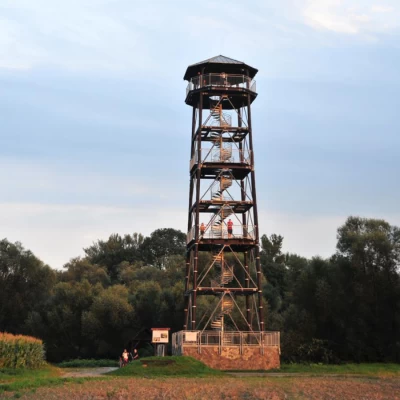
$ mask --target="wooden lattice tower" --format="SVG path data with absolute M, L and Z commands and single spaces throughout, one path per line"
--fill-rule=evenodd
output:
M 190 177 L 185 295 L 186 300 L 184 330 L 188 331 L 212 329 L 218 331 L 264 331 L 261 279 L 261 270 L 259 254 L 259 236 L 251 114 L 251 106 L 257 95 L 254 78 L 258 70 L 243 63 L 223 56 L 217 57 L 189 66 L 183 78 L 189 82 L 185 102 L 193 108 L 192 121 Z M 199 296 L 212 296 L 207 301 L 208 311 L 197 314 Z

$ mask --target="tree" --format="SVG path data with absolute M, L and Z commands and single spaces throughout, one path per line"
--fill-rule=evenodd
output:
M 70 259 L 62 271 L 53 271 L 18 243 L 13 244 L 5 240 L 0 241 L 0 329 L 18 333 L 27 333 L 44 339 L 50 361 L 76 357 L 116 357 L 139 330 L 156 326 L 169 326 L 173 331 L 181 328 L 183 321 L 183 300 L 186 238 L 182 232 L 172 229 L 158 229 L 146 238 L 138 234 L 121 236 L 112 234 L 106 242 L 100 240 L 85 250 L 87 257 Z M 261 236 L 262 250 L 260 254 L 263 294 L 268 303 L 263 310 L 268 329 L 282 331 L 282 355 L 285 360 L 319 362 L 343 360 L 366 361 L 400 361 L 400 229 L 382 220 L 351 217 L 338 230 L 337 252 L 329 259 L 313 258 L 309 260 L 294 254 L 282 254 L 283 237 L 279 235 Z M 213 310 L 219 298 L 198 297 L 197 312 L 200 327 L 206 323 L 207 310 Z M 238 258 L 226 253 L 225 260 L 234 270 L 235 277 L 244 273 Z M 212 254 L 199 254 L 199 273 L 211 263 Z M 244 307 L 245 297 L 240 297 L 235 300 Z M 245 329 L 246 325 L 238 322 L 239 329 Z M 237 320 L 241 320 L 239 312 L 235 309 Z M 249 260 L 253 260 L 255 254 L 249 254 Z M 252 279 L 257 279 L 253 270 Z
M 315 257 L 310 262 L 297 256 L 292 255 L 287 257 L 289 273 L 287 298 L 283 312 L 283 325 L 282 346 L 284 359 L 292 361 L 314 361 L 325 362 L 334 360 L 332 350 L 339 328 L 336 324 L 335 318 L 337 314 L 335 308 L 338 303 L 336 288 L 336 279 L 335 268 L 330 261 Z
M 266 258 L 269 262 L 280 263 L 278 264 L 284 263 L 285 257 L 282 253 L 282 246 L 284 238 L 280 235 L 272 234 L 269 239 L 266 235 L 261 236 L 262 253 Z
M 366 274 L 370 274 L 374 275 L 382 270 L 390 274 L 399 270 L 400 264 L 400 228 L 392 226 L 384 220 L 353 217 L 349 217 L 344 225 L 338 229 L 338 244 L 337 242 L 338 255 L 347 258 L 352 264 L 355 267 L 362 270 Z
M 92 284 L 100 283 L 102 286 L 106 286 L 110 285 L 110 278 L 107 273 L 105 269 L 99 266 L 100 265 L 93 264 L 86 258 L 83 259 L 79 257 L 70 260 L 64 267 L 67 271 L 62 272 L 59 278 L 62 281 L 67 281 L 80 282 L 86 280 Z
M 160 269 L 162 269 L 166 267 L 169 257 L 176 255 L 184 255 L 186 248 L 186 235 L 181 231 L 170 228 L 165 228 L 163 229 L 158 229 L 151 233 L 150 237 L 145 238 L 141 247 L 142 256 L 145 262 L 155 266 Z
M 134 292 L 132 301 L 138 318 L 141 325 L 149 329 L 159 324 L 161 316 L 162 296 L 162 290 L 160 284 L 150 280 L 139 282 Z
M 279 293 L 283 294 L 285 284 L 284 281 L 287 270 L 285 266 L 285 256 L 282 251 L 283 236 L 272 234 L 269 239 L 265 234 L 261 238 L 262 250 L 260 256 L 261 263 L 264 274 L 270 284 L 279 289 Z
M 133 306 L 129 302 L 129 293 L 127 288 L 122 285 L 115 285 L 102 291 L 95 297 L 93 302 L 90 307 L 86 309 L 82 316 L 82 327 L 83 335 L 88 339 L 92 341 L 95 346 L 96 356 L 107 357 L 114 357 L 121 352 L 121 349 L 131 337 L 136 327 L 135 320 L 135 314 Z
M 55 282 L 56 275 L 54 271 L 32 254 L 29 250 L 25 250 L 19 242 L 11 243 L 6 239 L 2 239 L 0 244 L 0 331 L 7 331 L 13 333 L 23 333 L 23 324 L 28 314 L 36 307 L 44 302 L 49 294 Z
M 142 246 L 144 238 L 141 234 L 135 233 L 132 235 L 126 235 L 123 237 L 117 234 L 112 234 L 107 241 L 99 240 L 91 246 L 85 249 L 84 250 L 87 257 L 90 263 L 99 265 L 105 268 L 112 282 L 117 282 L 121 264 L 123 262 L 133 263 L 141 259 L 140 252 L 140 247 Z
M 343 226 L 338 229 L 337 253 L 333 259 L 340 268 L 344 277 L 352 283 L 348 288 L 346 306 L 346 315 L 353 317 L 345 322 L 347 342 L 352 346 L 351 352 L 359 361 L 383 361 L 387 360 L 400 361 L 400 344 L 398 340 L 400 333 L 400 280 L 399 276 L 400 256 L 400 228 L 391 225 L 384 220 L 355 217 L 349 217 Z
M 86 280 L 78 282 L 60 282 L 55 285 L 50 296 L 44 304 L 30 313 L 25 321 L 25 325 L 29 333 L 34 336 L 42 338 L 45 342 L 47 355 L 48 359 L 52 361 L 60 361 L 67 358 L 86 357 L 93 354 L 91 341 L 86 339 L 82 332 L 82 316 L 86 310 L 90 308 L 95 298 L 104 290 L 101 284 L 92 285 Z
M 284 263 L 285 261 L 285 256 L 282 252 L 283 237 L 280 235 L 273 234 L 269 238 L 264 234 L 261 239 L 262 250 L 260 256 L 262 270 L 267 281 L 264 285 L 263 290 L 264 297 L 267 299 L 270 311 L 274 310 L 278 310 L 281 305 L 285 290 L 285 278 L 287 273 L 287 269 Z

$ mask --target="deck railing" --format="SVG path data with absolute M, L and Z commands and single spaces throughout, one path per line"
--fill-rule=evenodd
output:
M 190 79 L 187 88 L 186 95 L 193 90 L 199 89 L 203 87 L 228 87 L 233 89 L 238 88 L 248 89 L 253 92 L 256 92 L 256 82 L 246 75 L 230 74 L 221 73 L 219 74 L 212 73 L 210 74 L 199 75 Z
M 280 332 L 276 331 L 258 332 L 253 331 L 249 332 L 241 331 L 180 331 L 172 334 L 172 343 L 173 351 L 177 355 L 182 347 L 197 347 L 200 351 L 201 347 L 215 346 L 224 347 L 228 346 L 249 347 L 260 347 L 273 346 L 280 347 Z
M 254 226 L 244 225 L 239 224 L 233 225 L 231 234 L 228 232 L 226 224 L 222 224 L 218 226 L 216 225 L 211 225 L 207 226 L 204 233 L 199 233 L 200 239 L 241 239 L 256 240 L 256 234 Z M 195 237 L 196 227 L 193 226 L 187 235 L 187 243 L 191 242 Z
M 216 147 L 212 149 L 206 148 L 201 148 L 201 163 L 235 163 L 246 164 L 251 165 L 251 150 L 230 149 L 231 155 L 228 159 L 224 152 L 219 148 Z M 198 154 L 197 151 L 190 161 L 190 169 L 192 169 L 194 165 L 198 163 Z

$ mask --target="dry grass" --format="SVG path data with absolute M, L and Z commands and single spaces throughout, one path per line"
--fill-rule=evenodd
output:
M 42 400 L 61 399 L 97 400 L 106 399 L 122 400 L 129 399 L 147 400 L 154 399 L 189 400 L 230 399 L 301 400 L 329 400 L 334 399 L 347 400 L 400 400 L 400 378 L 385 378 L 327 377 L 292 377 L 278 378 L 266 377 L 236 378 L 228 377 L 182 378 L 116 378 L 105 381 L 86 381 L 79 383 L 67 383 L 60 387 L 42 387 L 33 392 L 15 393 L 5 392 L 0 395 L 6 398 L 38 399 Z

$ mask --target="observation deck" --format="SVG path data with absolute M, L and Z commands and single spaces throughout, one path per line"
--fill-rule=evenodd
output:
M 250 101 L 253 102 L 257 96 L 256 87 L 256 81 L 251 79 L 249 76 L 239 74 L 215 73 L 210 73 L 208 74 L 203 74 L 190 78 L 186 91 L 186 104 L 193 106 L 197 105 L 200 97 L 200 93 L 206 94 L 203 98 L 203 109 L 209 109 L 213 107 L 212 100 L 210 97 L 223 95 L 226 98 L 222 102 L 222 109 L 235 109 L 245 104 L 248 96 L 250 96 Z
M 192 174 L 198 167 L 200 163 L 201 166 L 201 178 L 206 179 L 214 179 L 219 174 L 221 170 L 230 170 L 232 175 L 236 179 L 243 179 L 252 171 L 251 158 L 251 151 L 246 149 L 244 150 L 224 148 L 223 149 L 216 147 L 211 148 L 201 148 L 201 159 L 199 163 L 199 159 L 197 151 L 190 161 L 190 173 Z M 225 153 L 229 150 L 229 154 Z
M 199 235 L 199 249 L 204 251 L 211 250 L 216 246 L 229 246 L 226 250 L 235 251 L 242 249 L 248 250 L 257 245 L 255 227 L 254 225 L 250 225 L 234 224 L 232 228 L 232 234 L 229 234 L 227 229 L 226 224 L 216 225 L 213 220 L 206 228 L 204 233 Z M 187 234 L 187 245 L 190 246 L 195 243 L 195 234 L 196 228 L 194 225 Z

